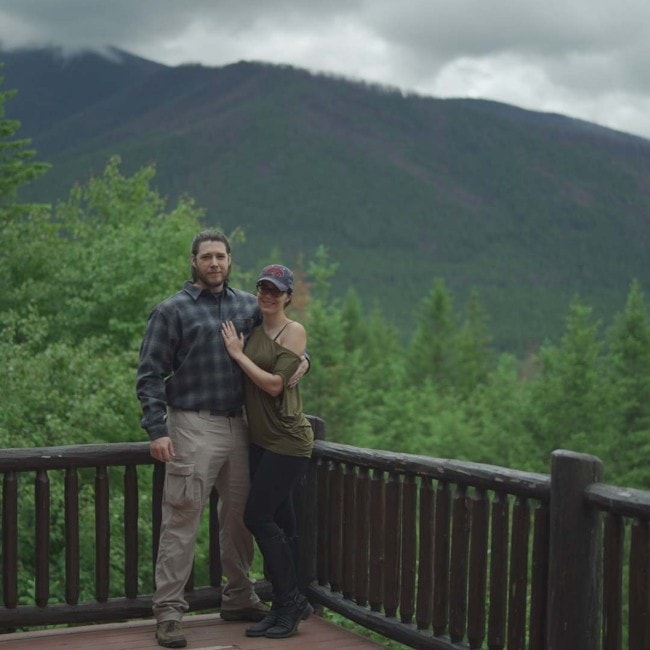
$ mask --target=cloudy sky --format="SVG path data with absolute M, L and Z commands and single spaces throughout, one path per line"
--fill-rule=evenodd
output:
M 58 45 L 68 50 L 111 45 L 170 66 L 194 61 L 215 67 L 246 59 L 287 64 L 392 86 L 430 96 L 488 98 L 535 110 L 557 112 L 650 138 L 650 2 L 646 0 L 125 0 L 0 0 L 0 47 L 7 49 L 23 46 Z

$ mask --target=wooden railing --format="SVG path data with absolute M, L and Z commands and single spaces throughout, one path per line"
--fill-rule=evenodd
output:
M 463 462 L 368 450 L 332 444 L 319 444 L 315 453 L 318 477 L 317 584 L 309 588 L 313 599 L 368 628 L 416 648 L 482 648 L 487 638 L 487 648 L 544 648 L 545 635 L 549 541 L 550 477 Z
M 160 527 L 160 506 L 165 465 L 153 463 L 147 443 L 106 444 L 24 449 L 0 450 L 0 471 L 3 475 L 2 498 L 2 595 L 4 607 L 0 609 L 0 629 L 9 630 L 27 627 L 71 623 L 107 622 L 151 616 L 153 582 L 139 589 L 140 537 L 144 535 L 150 540 L 150 551 L 145 559 L 153 567 Z M 217 494 L 213 491 L 208 508 L 209 526 L 208 553 L 210 582 L 195 589 L 193 572 L 186 588 L 186 595 L 191 611 L 217 607 L 221 599 L 221 570 L 217 518 Z M 82 526 L 94 526 L 94 598 L 80 602 L 80 533 Z M 50 572 L 51 556 L 51 538 L 55 534 L 64 536 L 65 561 L 63 594 L 54 595 Z M 111 539 L 113 535 L 111 520 L 120 515 L 124 563 L 122 569 L 123 587 L 111 583 Z M 83 520 L 79 513 L 80 471 L 94 470 L 94 521 Z M 63 531 L 53 530 L 51 506 L 51 474 L 64 474 Z M 19 512 L 19 486 L 24 496 L 25 480 L 32 474 L 34 482 L 33 512 Z M 141 514 L 139 485 L 143 469 L 148 475 L 150 511 Z M 33 540 L 35 548 L 33 566 L 19 562 L 19 547 Z M 109 494 L 111 490 L 123 492 L 123 508 L 121 513 L 110 512 Z M 25 570 L 34 572 L 25 580 L 33 583 L 33 595 L 18 592 L 20 573 Z M 109 476 L 115 477 L 115 469 L 121 470 L 123 486 L 112 485 Z M 259 591 L 264 598 L 270 596 L 270 585 L 261 581 Z M 33 519 L 34 529 L 26 531 L 18 522 Z
M 300 580 L 312 601 L 336 611 L 364 627 L 415 648 L 514 650 L 647 650 L 650 646 L 650 493 L 603 485 L 601 462 L 594 457 L 562 451 L 553 452 L 550 476 L 478 464 L 358 448 L 317 440 L 310 470 L 295 495 L 301 535 Z M 0 450 L 2 485 L 2 598 L 0 628 L 7 630 L 66 623 L 101 622 L 150 617 L 152 584 L 139 578 L 143 564 L 151 570 L 157 550 L 164 465 L 152 463 L 146 443 Z M 187 583 L 187 598 L 193 611 L 217 608 L 221 597 L 216 507 L 218 496 L 213 492 L 207 514 L 208 535 L 198 556 L 207 558 L 204 584 Z M 94 583 L 91 597 L 81 598 L 80 533 L 87 525 L 94 525 Z M 54 590 L 50 574 L 52 537 L 64 536 L 65 569 Z M 87 472 L 93 474 L 93 523 L 81 518 L 79 500 Z M 117 516 L 124 565 L 117 568 L 124 584 L 115 585 L 115 521 Z M 20 563 L 23 544 L 34 545 L 34 565 Z M 34 480 L 29 514 L 24 512 L 25 480 Z M 257 584 L 261 597 L 270 598 L 270 586 L 264 579 Z M 124 494 L 118 514 L 110 490 Z M 322 439 L 323 422 L 312 417 L 312 425 Z M 57 475 L 62 485 L 53 501 L 53 481 Z M 33 521 L 33 529 L 25 531 L 24 520 Z M 141 558 L 143 534 L 149 541 Z M 18 587 L 33 583 L 33 593 Z M 58 503 L 63 515 L 51 507 Z
M 586 500 L 590 507 L 604 513 L 603 576 L 602 587 L 603 601 L 602 618 L 602 648 L 616 650 L 625 647 L 637 650 L 650 649 L 650 493 L 643 491 L 600 484 L 592 484 L 586 488 Z M 622 591 L 627 583 L 627 592 Z

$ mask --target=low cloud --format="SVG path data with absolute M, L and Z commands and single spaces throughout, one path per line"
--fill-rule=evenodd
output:
M 67 51 L 114 46 L 169 65 L 191 62 L 219 66 L 243 59 L 284 63 L 442 97 L 478 97 L 497 100 L 536 110 L 559 112 L 650 138 L 650 3 L 628 0 L 623 7 L 608 0 L 582 0 L 523 3 L 519 0 L 411 0 L 406 4 L 387 0 L 267 0 L 250 4 L 235 0 L 56 0 L 0 0 L 0 41 L 4 48 L 56 45 Z

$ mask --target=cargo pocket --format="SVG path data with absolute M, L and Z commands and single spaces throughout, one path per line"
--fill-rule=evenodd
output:
M 194 464 L 170 461 L 166 465 L 165 501 L 173 507 L 182 508 L 195 509 L 199 507 L 198 486 L 194 477 Z

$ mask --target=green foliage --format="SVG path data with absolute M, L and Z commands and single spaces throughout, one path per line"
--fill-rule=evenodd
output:
M 450 295 L 443 281 L 438 279 L 428 297 L 422 302 L 421 309 L 417 317 L 416 329 L 409 348 L 409 358 L 410 376 L 415 386 L 428 379 L 442 390 L 452 387 L 455 370 L 455 364 L 453 340 L 456 332 L 453 320 Z
M 443 281 L 439 279 L 434 282 L 433 290 L 422 302 L 416 318 L 417 325 L 408 349 L 409 380 L 415 386 L 430 380 L 439 391 L 467 398 L 486 379 L 492 364 L 491 339 L 487 325 L 487 318 L 474 291 L 469 297 L 464 323 L 458 326 L 458 320 L 453 313 L 451 296 Z
M 28 147 L 31 141 L 27 139 L 15 139 L 16 133 L 20 127 L 20 121 L 5 118 L 5 102 L 15 96 L 15 91 L 0 91 L 0 214 L 3 224 L 29 210 L 31 206 L 20 204 L 15 200 L 19 189 L 37 178 L 47 170 L 50 165 L 33 161 L 36 152 Z M 4 81 L 4 77 L 0 75 L 0 86 Z
M 462 396 L 467 397 L 481 384 L 485 382 L 493 363 L 491 345 L 492 339 L 488 328 L 487 317 L 480 303 L 477 292 L 473 291 L 470 295 L 467 306 L 465 321 L 456 338 L 457 357 L 456 372 L 456 389 Z
M 621 402 L 622 428 L 625 431 L 646 430 L 650 428 L 650 315 L 644 301 L 644 297 L 639 283 L 635 280 L 631 286 L 624 312 L 619 314 L 609 334 L 612 358 L 611 369 L 618 393 L 617 400 Z
M 548 458 L 539 453 L 528 426 L 532 406 L 531 391 L 535 383 L 520 378 L 519 363 L 513 355 L 505 354 L 499 358 L 495 368 L 490 372 L 486 381 L 478 385 L 476 390 L 468 401 L 469 419 L 474 423 L 477 453 L 467 460 L 530 471 L 548 472 Z
M 618 420 L 609 444 L 603 456 L 608 459 L 608 467 L 623 484 L 641 485 L 650 489 L 650 469 L 647 460 L 650 456 L 650 315 L 644 301 L 644 297 L 639 282 L 633 281 L 624 311 L 617 316 L 608 336 L 611 352 L 611 361 L 608 369 Z
M 137 429 L 138 407 L 134 394 L 133 385 L 136 357 L 134 350 L 107 349 L 107 340 L 89 337 L 74 345 L 61 340 L 47 343 L 54 335 L 47 320 L 32 307 L 23 317 L 5 313 L 0 338 L 0 365 L 3 369 L 2 394 L 2 407 L 0 411 L 0 443 L 4 447 L 28 447 L 122 441 L 126 439 L 142 439 Z
M 29 148 L 30 139 L 16 139 L 15 136 L 20 126 L 20 121 L 5 119 L 5 102 L 15 94 L 13 91 L 0 91 L 0 229 L 2 245 L 0 249 L 0 279 L 3 289 L 0 299 L 0 311 L 9 307 L 4 295 L 20 281 L 24 266 L 30 262 L 25 250 L 29 242 L 39 238 L 40 230 L 35 224 L 41 224 L 47 212 L 46 206 L 22 203 L 16 200 L 20 189 L 43 174 L 48 168 L 47 164 L 33 161 L 36 152 Z M 0 86 L 4 80 L 0 75 Z
M 142 333 L 145 315 L 156 303 L 177 289 L 188 275 L 189 261 L 189 241 L 198 230 L 200 213 L 189 199 L 184 199 L 171 211 L 166 213 L 163 199 L 149 186 L 155 173 L 153 167 L 144 168 L 128 179 L 119 172 L 119 158 L 114 158 L 108 164 L 102 176 L 72 189 L 68 200 L 57 205 L 53 216 L 24 224 L 23 245 L 13 252 L 13 267 L 20 268 L 4 298 L 5 306 L 17 309 L 26 304 L 35 304 L 39 313 L 49 319 L 56 337 L 74 345 L 88 337 L 105 337 L 110 345 L 123 348 L 132 346 Z
M 614 432 L 612 392 L 606 380 L 604 359 L 601 353 L 602 343 L 598 337 L 599 324 L 591 322 L 591 309 L 575 300 L 571 305 L 565 333 L 559 346 L 548 344 L 541 350 L 539 358 L 541 371 L 533 390 L 529 425 L 539 451 L 545 460 L 554 449 L 566 448 L 584 452 L 597 452 L 602 441 L 606 440 Z
M 548 341 L 541 351 L 524 362 L 507 353 L 496 358 L 490 346 L 490 336 L 477 294 L 469 300 L 463 322 L 452 310 L 452 297 L 442 281 L 437 280 L 431 293 L 421 301 L 417 327 L 406 348 L 378 310 L 366 310 L 352 289 L 342 302 L 316 300 L 311 303 L 306 324 L 315 361 L 311 374 L 302 382 L 307 409 L 327 420 L 330 439 L 355 445 L 469 460 L 546 473 L 551 452 L 558 447 L 596 454 L 612 460 L 607 479 L 625 478 L 628 485 L 648 485 L 645 460 L 650 456 L 647 446 L 648 388 L 649 321 L 638 283 L 632 284 L 626 310 L 617 317 L 609 335 L 610 346 L 605 346 L 599 322 L 593 322 L 591 308 L 575 300 L 569 307 L 564 335 L 558 345 Z
M 334 419 L 327 425 L 333 430 L 339 430 L 351 414 L 350 409 L 354 406 L 346 400 L 345 392 L 351 383 L 350 375 L 357 371 L 348 365 L 343 345 L 343 326 L 340 311 L 326 305 L 315 299 L 308 305 L 307 332 L 307 344 L 312 356 L 312 360 L 308 380 L 304 380 L 303 399 L 306 410 L 310 413 L 322 417 L 323 412 L 330 414 Z

